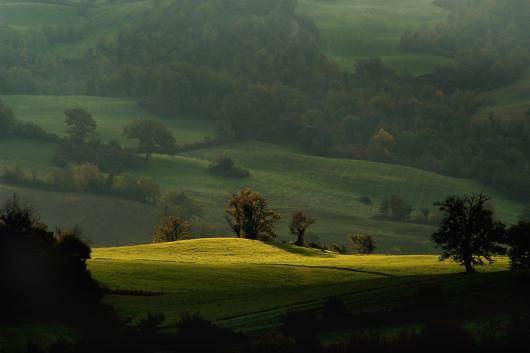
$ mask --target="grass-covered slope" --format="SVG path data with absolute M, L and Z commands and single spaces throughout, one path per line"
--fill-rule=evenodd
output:
M 426 225 L 375 220 L 381 200 L 392 195 L 400 196 L 414 207 L 416 217 L 423 208 L 435 209 L 432 203 L 448 195 L 482 191 L 484 186 L 474 181 L 451 178 L 411 168 L 379 163 L 318 157 L 304 154 L 290 147 L 254 142 L 244 142 L 199 150 L 175 157 L 157 156 L 143 168 L 130 172 L 137 175 L 148 176 L 159 182 L 163 189 L 175 188 L 187 190 L 190 196 L 196 199 L 204 210 L 196 230 L 198 235 L 230 235 L 223 212 L 229 193 L 248 186 L 262 193 L 268 200 L 272 208 L 280 212 L 283 218 L 277 230 L 280 235 L 290 239 L 287 224 L 290 214 L 297 209 L 304 210 L 316 219 L 316 224 L 309 231 L 309 238 L 318 237 L 324 243 L 346 242 L 348 234 L 357 232 L 373 234 L 381 251 L 425 253 L 433 250 L 429 236 L 434 228 Z M 212 133 L 213 126 L 187 119 L 173 119 L 158 117 L 142 112 L 132 100 L 89 97 L 6 96 L 2 99 L 15 110 L 18 120 L 36 122 L 49 131 L 63 134 L 65 129 L 63 110 L 68 107 L 84 107 L 92 113 L 98 124 L 98 130 L 103 139 L 121 139 L 121 129 L 130 119 L 147 116 L 160 119 L 171 127 L 179 143 L 198 141 Z M 114 199 L 90 195 L 91 203 L 83 201 L 86 195 L 75 194 L 49 193 L 43 198 L 40 193 L 19 190 L 38 206 L 46 221 L 52 224 L 62 224 L 64 219 L 52 215 L 70 207 L 67 225 L 80 223 L 95 244 L 108 245 L 149 242 L 158 216 L 157 209 L 132 202 L 128 212 L 131 220 L 123 218 L 121 209 L 115 209 Z M 50 172 L 53 168 L 50 164 L 54 148 L 53 144 L 17 139 L 0 140 L 0 166 L 19 166 L 41 175 Z M 234 179 L 215 176 L 206 172 L 209 162 L 220 154 L 233 158 L 236 164 L 249 170 L 252 176 L 248 179 Z M 493 198 L 493 203 L 501 219 L 509 223 L 515 221 L 524 206 L 497 193 L 486 190 Z M 97 222 L 93 212 L 87 216 L 87 204 L 98 205 L 93 207 L 107 215 L 104 222 Z M 2 186 L 2 196 L 6 197 L 18 189 Z M 358 200 L 363 196 L 371 197 L 372 205 L 366 205 Z M 62 198 L 77 201 L 76 203 L 63 203 Z M 79 207 L 81 211 L 76 214 L 74 210 Z
M 459 267 L 449 262 L 440 263 L 436 256 L 387 256 L 383 255 L 355 256 L 340 255 L 283 244 L 271 244 L 241 239 L 202 239 L 168 243 L 126 247 L 94 249 L 89 266 L 94 276 L 114 292 L 105 299 L 124 314 L 137 318 L 148 312 L 160 312 L 165 314 L 167 319 L 166 325 L 171 325 L 182 311 L 198 312 L 222 325 L 240 330 L 254 330 L 278 324 L 281 315 L 290 310 L 318 310 L 328 296 L 341 296 L 351 308 L 362 305 L 363 310 L 368 310 L 371 306 L 394 305 L 415 292 L 419 285 L 437 278 L 452 284 L 461 281 L 462 277 L 450 275 L 462 271 Z M 506 269 L 506 260 L 501 258 L 496 265 L 486 267 L 484 271 L 493 272 Z
M 400 40 L 402 33 L 408 30 L 413 31 L 423 26 L 445 21 L 447 15 L 445 11 L 434 5 L 432 0 L 312 0 L 299 0 L 299 13 L 310 18 L 315 22 L 321 33 L 322 50 L 345 69 L 352 69 L 356 59 L 363 57 L 382 57 L 387 64 L 400 70 L 407 70 L 413 73 L 422 73 L 429 72 L 434 66 L 450 62 L 447 59 L 433 55 L 404 54 L 400 49 Z

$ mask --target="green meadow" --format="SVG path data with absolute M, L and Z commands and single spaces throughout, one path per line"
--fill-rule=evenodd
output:
M 197 200 L 205 213 L 196 222 L 194 233 L 198 236 L 231 235 L 224 218 L 224 207 L 229 194 L 246 187 L 259 191 L 269 200 L 270 206 L 280 212 L 283 218 L 278 227 L 279 236 L 291 240 L 287 226 L 289 215 L 298 208 L 310 214 L 318 221 L 309 231 L 310 239 L 319 240 L 327 244 L 346 242 L 350 233 L 371 233 L 377 241 L 379 251 L 395 253 L 422 253 L 434 251 L 429 236 L 434 228 L 428 225 L 387 221 L 373 218 L 378 212 L 380 200 L 393 195 L 401 196 L 414 207 L 414 217 L 418 218 L 423 207 L 434 211 L 433 203 L 449 195 L 482 191 L 486 187 L 475 181 L 452 178 L 412 168 L 380 163 L 310 156 L 291 147 L 249 141 L 197 150 L 176 156 L 156 156 L 142 168 L 129 172 L 134 175 L 150 177 L 159 183 L 163 190 L 180 189 L 187 191 L 191 197 Z M 87 194 L 68 194 L 68 202 L 63 201 L 64 193 L 33 191 L 21 188 L 20 193 L 28 196 L 43 212 L 43 218 L 52 224 L 82 224 L 88 238 L 100 245 L 133 244 L 149 242 L 159 216 L 157 208 L 134 202 Z M 159 119 L 170 126 L 180 144 L 199 141 L 213 134 L 212 124 L 184 118 L 176 119 L 157 117 L 139 110 L 134 100 L 114 98 L 34 96 L 4 96 L 3 100 L 12 107 L 19 120 L 36 122 L 49 131 L 63 135 L 65 129 L 63 110 L 67 107 L 83 107 L 91 112 L 98 125 L 98 130 L 103 140 L 115 139 L 121 141 L 121 129 L 129 121 L 140 116 Z M 54 145 L 18 139 L 0 140 L 0 165 L 19 166 L 42 177 L 54 169 L 50 164 Z M 211 160 L 220 155 L 230 156 L 240 166 L 249 170 L 252 176 L 248 179 L 233 179 L 210 175 L 206 170 Z M 524 206 L 490 190 L 498 216 L 508 224 L 515 221 Z M 5 198 L 18 188 L 0 186 L 0 194 Z M 105 222 L 115 223 L 106 231 L 95 215 L 103 215 Z M 366 195 L 373 201 L 370 206 L 358 200 Z M 48 198 L 56 205 L 52 210 L 46 210 Z M 121 207 L 115 207 L 120 203 L 131 205 L 126 211 Z M 65 223 L 62 214 L 73 215 Z
M 344 255 L 282 244 L 270 244 L 244 239 L 198 239 L 171 243 L 109 248 L 94 248 L 89 267 L 93 275 L 111 290 L 111 294 L 106 297 L 106 301 L 114 306 L 124 315 L 137 319 L 149 312 L 160 312 L 166 316 L 165 325 L 170 327 L 182 312 L 199 313 L 221 325 L 237 330 L 252 331 L 277 326 L 283 314 L 290 310 L 303 311 L 320 311 L 327 297 L 338 296 L 352 309 L 375 310 L 391 305 L 398 305 L 410 299 L 422 284 L 436 282 L 448 288 L 461 285 L 465 281 L 469 285 L 480 279 L 463 278 L 459 273 L 462 268 L 450 262 L 439 262 L 437 256 L 431 255 L 403 256 L 379 255 Z M 507 260 L 500 257 L 496 263 L 483 269 L 491 277 L 507 268 Z

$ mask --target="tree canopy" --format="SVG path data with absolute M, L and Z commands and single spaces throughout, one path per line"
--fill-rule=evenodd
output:
M 123 135 L 128 139 L 134 139 L 138 141 L 138 150 L 145 153 L 145 159 L 150 160 L 152 153 L 156 152 L 169 154 L 173 154 L 176 149 L 176 141 L 171 131 L 163 124 L 157 120 L 143 119 L 138 119 L 129 123 L 123 130 Z
M 440 260 L 450 259 L 457 263 L 465 266 L 466 273 L 475 273 L 475 266 L 483 266 L 485 262 L 494 263 L 493 255 L 501 253 L 505 250 L 500 244 L 503 240 L 505 231 L 505 225 L 494 220 L 493 212 L 487 205 L 489 198 L 482 193 L 463 197 L 453 196 L 449 197 L 442 201 L 435 204 L 443 214 L 440 228 L 432 234 L 432 239 L 441 250 Z

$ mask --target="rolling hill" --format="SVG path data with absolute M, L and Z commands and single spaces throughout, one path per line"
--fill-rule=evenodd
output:
M 374 218 L 378 211 L 380 200 L 393 195 L 399 195 L 413 206 L 417 218 L 423 208 L 434 210 L 433 203 L 448 195 L 475 192 L 485 189 L 483 185 L 474 181 L 452 178 L 411 168 L 380 163 L 310 156 L 292 147 L 249 141 L 197 150 L 173 157 L 157 156 L 145 167 L 130 172 L 135 175 L 152 177 L 165 190 L 173 188 L 186 190 L 198 202 L 205 212 L 197 222 L 195 234 L 200 236 L 230 235 L 222 213 L 229 193 L 248 186 L 264 194 L 271 206 L 282 214 L 283 218 L 278 229 L 279 235 L 290 240 L 287 227 L 288 218 L 293 211 L 301 209 L 312 215 L 317 222 L 310 230 L 309 238 L 318 239 L 327 244 L 345 242 L 350 233 L 368 233 L 375 236 L 379 251 L 397 253 L 421 253 L 433 251 L 429 236 L 434 227 L 422 224 L 385 221 Z M 159 213 L 155 208 L 129 201 L 128 220 L 122 207 L 115 207 L 123 200 L 84 194 L 69 194 L 34 191 L 1 186 L 0 193 L 4 198 L 16 191 L 33 201 L 48 223 L 69 226 L 77 223 L 83 225 L 87 236 L 97 245 L 114 245 L 149 242 Z M 12 106 L 19 120 L 36 122 L 51 132 L 64 133 L 62 110 L 67 107 L 81 106 L 91 111 L 98 125 L 98 131 L 104 139 L 121 139 L 121 127 L 130 119 L 140 116 L 155 116 L 140 111 L 133 100 L 115 98 L 32 96 L 4 96 L 3 101 Z M 50 160 L 53 153 L 54 144 L 15 139 L 0 141 L 0 165 L 19 166 L 41 175 L 51 172 Z M 155 117 L 172 127 L 179 143 L 198 141 L 212 134 L 213 127 L 190 119 L 172 119 Z M 215 176 L 206 172 L 209 162 L 219 155 L 229 156 L 239 165 L 251 171 L 250 179 L 234 179 Z M 515 221 L 524 206 L 490 190 L 499 218 L 509 223 Z M 358 199 L 367 195 L 373 204 L 364 204 Z M 74 205 L 80 209 L 77 215 L 72 210 Z M 100 223 L 97 216 L 105 214 Z M 60 216 L 63 212 L 69 216 L 65 218 Z
M 448 290 L 465 282 L 470 287 L 489 277 L 484 274 L 481 278 L 465 278 L 455 274 L 462 270 L 456 265 L 448 262 L 440 263 L 436 256 L 396 256 L 374 255 L 365 256 L 341 255 L 282 244 L 271 244 L 242 239 L 201 239 L 170 243 L 112 248 L 94 248 L 89 267 L 94 276 L 112 291 L 106 298 L 107 302 L 113 305 L 125 316 L 142 317 L 148 312 L 163 312 L 167 320 L 165 325 L 170 326 L 182 312 L 197 312 L 221 325 L 237 330 L 252 331 L 275 327 L 284 313 L 290 310 L 303 311 L 321 310 L 326 299 L 332 296 L 339 296 L 352 309 L 373 310 L 390 305 L 401 305 L 409 300 L 423 283 L 439 282 Z M 500 257 L 497 264 L 484 268 L 492 275 L 507 268 L 506 259 Z

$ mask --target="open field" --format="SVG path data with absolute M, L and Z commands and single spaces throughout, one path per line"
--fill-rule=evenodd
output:
M 241 239 L 201 239 L 172 243 L 113 248 L 95 248 L 89 266 L 94 276 L 112 290 L 121 290 L 122 294 L 109 294 L 106 300 L 117 308 L 122 314 L 136 318 L 144 316 L 146 312 L 163 312 L 167 317 L 166 325 L 171 325 L 182 311 L 199 312 L 204 316 L 230 328 L 250 331 L 277 325 L 281 316 L 288 310 L 308 311 L 321 309 L 326 297 L 340 296 L 350 308 L 362 306 L 363 310 L 377 309 L 384 305 L 398 305 L 410 299 L 422 283 L 439 281 L 449 288 L 466 282 L 470 285 L 475 280 L 454 274 L 462 270 L 458 266 L 449 262 L 440 263 L 436 256 L 394 256 L 376 255 L 364 256 L 342 255 L 280 244 L 276 245 Z M 497 264 L 485 267 L 485 271 L 494 273 L 507 268 L 506 259 L 500 258 Z M 126 294 L 134 290 L 159 293 L 151 296 Z
M 356 59 L 364 57 L 381 57 L 390 66 L 400 70 L 406 70 L 413 73 L 428 73 L 435 65 L 450 63 L 448 59 L 433 55 L 404 54 L 400 50 L 399 45 L 401 34 L 408 30 L 413 31 L 423 26 L 444 21 L 447 15 L 445 11 L 438 7 L 434 6 L 432 0 L 332 0 L 299 0 L 299 13 L 311 18 L 316 24 L 321 33 L 322 50 L 331 57 L 342 67 L 346 69 L 352 69 Z
M 375 236 L 379 251 L 395 253 L 422 253 L 434 251 L 429 236 L 434 227 L 422 224 L 394 222 L 375 219 L 381 200 L 392 195 L 400 196 L 414 207 L 414 217 L 419 217 L 422 208 L 434 209 L 433 203 L 449 195 L 482 191 L 484 186 L 474 181 L 452 178 L 407 167 L 362 161 L 317 157 L 304 154 L 290 147 L 250 141 L 198 150 L 174 157 L 156 156 L 143 168 L 130 172 L 135 175 L 152 177 L 165 190 L 174 188 L 186 190 L 192 198 L 196 199 L 205 212 L 197 223 L 195 235 L 231 235 L 222 212 L 229 194 L 247 186 L 263 193 L 273 208 L 281 213 L 283 218 L 278 228 L 279 235 L 291 240 L 287 227 L 288 218 L 293 211 L 300 209 L 310 214 L 316 219 L 316 224 L 308 230 L 310 239 L 319 239 L 326 244 L 344 243 L 350 233 L 367 233 Z M 65 129 L 63 112 L 66 107 L 80 106 L 89 110 L 98 123 L 98 131 L 104 139 L 121 139 L 121 129 L 129 120 L 139 116 L 156 118 L 171 126 L 179 143 L 198 141 L 212 134 L 213 127 L 206 123 L 189 119 L 172 119 L 153 116 L 138 109 L 133 100 L 117 98 L 32 96 L 3 96 L 3 100 L 12 107 L 18 119 L 38 123 L 49 131 L 63 134 Z M 110 245 L 149 242 L 158 216 L 156 208 L 130 202 L 129 216 L 135 220 L 129 225 L 121 210 L 113 211 L 115 204 L 114 199 L 92 195 L 49 193 L 50 201 L 58 211 L 74 205 L 82 210 L 89 210 L 88 204 L 107 214 L 106 223 L 118 222 L 103 233 L 105 222 L 92 224 L 95 218 L 69 211 L 67 225 L 78 223 L 83 225 L 89 238 L 99 245 Z M 50 162 L 53 152 L 53 144 L 18 139 L 0 140 L 0 166 L 20 166 L 39 175 L 51 172 Z M 234 179 L 215 176 L 206 172 L 210 160 L 221 154 L 232 158 L 240 166 L 249 170 L 252 176 L 248 179 Z M 513 201 L 498 193 L 485 189 L 493 198 L 493 203 L 500 218 L 507 223 L 513 223 L 523 208 L 522 204 Z M 54 224 L 65 219 L 53 216 L 55 212 L 47 211 L 46 197 L 39 193 L 21 189 L 20 193 L 34 201 L 46 220 Z M 373 204 L 368 205 L 358 201 L 361 196 L 369 196 Z M 18 189 L 11 187 L 2 187 L 4 197 Z M 62 203 L 62 197 L 71 200 L 75 203 Z M 140 220 L 146 224 L 140 227 L 135 226 Z M 125 205 L 129 201 L 117 200 Z M 84 200 L 87 196 L 90 200 L 87 204 Z M 127 230 L 120 233 L 120 227 Z
M 98 133 L 103 140 L 113 140 L 124 142 L 122 135 L 123 127 L 132 120 L 138 118 L 146 118 L 159 120 L 171 128 L 179 144 L 183 144 L 200 141 L 207 137 L 213 136 L 214 127 L 212 123 L 186 119 L 174 119 L 157 116 L 139 108 L 135 99 L 121 98 L 109 98 L 82 96 L 2 96 L 1 99 L 12 108 L 18 119 L 33 122 L 43 127 L 49 132 L 65 135 L 66 128 L 64 110 L 70 108 L 83 108 L 90 112 L 98 125 Z

